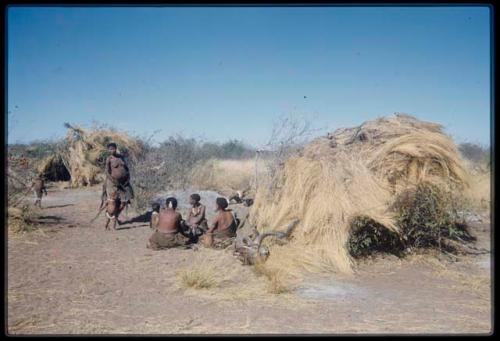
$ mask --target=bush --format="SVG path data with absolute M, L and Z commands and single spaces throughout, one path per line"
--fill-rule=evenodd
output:
M 384 226 L 365 216 L 359 216 L 354 219 L 351 224 L 353 231 L 349 239 L 348 246 L 349 252 L 354 258 L 358 258 L 370 255 L 370 254 L 380 252 L 391 253 L 401 257 L 404 250 L 404 247 L 397 233 L 389 230 Z
M 466 142 L 459 144 L 458 148 L 461 154 L 467 159 L 473 162 L 482 163 L 490 163 L 490 147 L 482 146 L 478 144 Z
M 367 217 L 361 216 L 354 219 L 352 223 L 352 232 L 349 238 L 348 247 L 351 255 L 355 258 L 363 257 L 376 252 L 386 252 L 401 256 L 416 249 L 429 248 L 434 248 L 441 251 L 458 252 L 450 241 L 465 243 L 475 240 L 468 231 L 468 227 L 459 217 L 458 212 L 463 209 L 461 202 L 453 196 L 451 191 L 446 191 L 434 185 L 427 183 L 421 183 L 414 188 L 406 191 L 397 196 L 392 208 L 396 215 L 396 224 L 399 229 L 399 234 L 391 231 Z
M 191 185 L 191 171 L 198 167 L 202 167 L 204 162 L 212 158 L 226 158 L 230 157 L 238 159 L 248 154 L 253 152 L 251 148 L 246 146 L 241 142 L 236 140 L 232 140 L 222 144 L 205 142 L 205 144 L 192 138 L 186 138 L 178 135 L 169 137 L 168 139 L 157 146 L 153 146 L 147 142 L 143 142 L 146 151 L 140 159 L 130 164 L 132 182 L 135 192 L 135 202 L 138 209 L 143 210 L 149 206 L 154 196 L 160 191 L 176 189 L 185 189 Z
M 405 192 L 398 196 L 393 206 L 397 214 L 397 224 L 401 230 L 403 238 L 403 242 L 407 248 L 419 248 L 436 247 L 440 249 L 444 246 L 443 243 L 446 239 L 470 241 L 473 239 L 468 232 L 467 227 L 464 223 L 460 223 L 455 213 L 457 202 L 452 198 L 451 193 L 445 191 L 434 185 L 424 183 L 417 186 L 415 190 L 410 190 Z

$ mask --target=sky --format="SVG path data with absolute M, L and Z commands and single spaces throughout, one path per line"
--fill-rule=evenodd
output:
M 60 138 L 65 135 L 64 121 L 89 127 L 95 122 L 106 124 L 139 136 L 153 136 L 157 142 L 177 134 L 217 142 L 239 139 L 253 146 L 262 146 L 269 140 L 273 124 L 281 117 L 310 121 L 318 133 L 358 125 L 364 121 L 398 112 L 411 114 L 421 119 L 440 123 L 456 141 L 490 145 L 490 9 L 486 7 L 17 7 L 10 6 L 7 13 L 7 81 L 8 143 Z

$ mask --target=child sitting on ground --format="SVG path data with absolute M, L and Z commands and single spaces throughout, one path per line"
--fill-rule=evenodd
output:
M 159 218 L 160 205 L 157 203 L 153 203 L 152 206 L 152 211 L 150 223 L 150 227 L 151 229 L 155 229 L 157 225 Z

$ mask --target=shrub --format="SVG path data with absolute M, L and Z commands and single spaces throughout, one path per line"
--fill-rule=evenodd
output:
M 349 253 L 355 258 L 359 258 L 378 252 L 382 252 L 391 253 L 401 257 L 404 247 L 397 233 L 389 230 L 384 226 L 365 216 L 359 216 L 354 219 L 351 224 L 352 228 L 352 232 L 348 242 Z
M 396 215 L 396 224 L 399 229 L 399 233 L 393 232 L 367 217 L 361 216 L 355 218 L 352 222 L 351 234 L 348 241 L 349 252 L 355 258 L 363 257 L 377 252 L 385 252 L 394 254 L 399 257 L 412 250 L 424 248 L 434 248 L 442 251 L 457 252 L 456 248 L 448 241 L 457 241 L 463 243 L 475 240 L 470 234 L 467 225 L 459 217 L 458 212 L 463 209 L 461 201 L 453 197 L 452 193 L 429 183 L 422 183 L 398 195 L 392 207 Z
M 466 142 L 459 144 L 458 148 L 461 154 L 467 159 L 473 162 L 482 163 L 489 163 L 490 157 L 490 147 L 486 147 L 478 144 Z
M 393 206 L 397 215 L 397 224 L 401 230 L 403 242 L 407 248 L 438 247 L 440 250 L 443 246 L 443 240 L 447 239 L 469 241 L 473 239 L 467 230 L 466 224 L 459 222 L 455 213 L 457 202 L 453 200 L 451 193 L 444 190 L 434 185 L 424 183 L 417 185 L 416 189 L 404 192 L 397 197 Z

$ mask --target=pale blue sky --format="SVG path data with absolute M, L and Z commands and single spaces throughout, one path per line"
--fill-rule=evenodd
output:
M 236 137 L 252 145 L 264 144 L 270 135 L 272 122 L 279 116 L 293 114 L 316 120 L 315 126 L 325 131 L 359 124 L 365 120 L 397 112 L 406 112 L 423 119 L 441 123 L 456 140 L 490 144 L 490 13 L 487 7 L 156 7 L 9 7 L 8 13 L 8 109 L 11 113 L 9 142 L 61 137 L 66 132 L 62 122 L 88 125 L 95 120 L 145 136 L 159 129 L 157 140 L 179 133 L 189 136 L 221 141 Z

